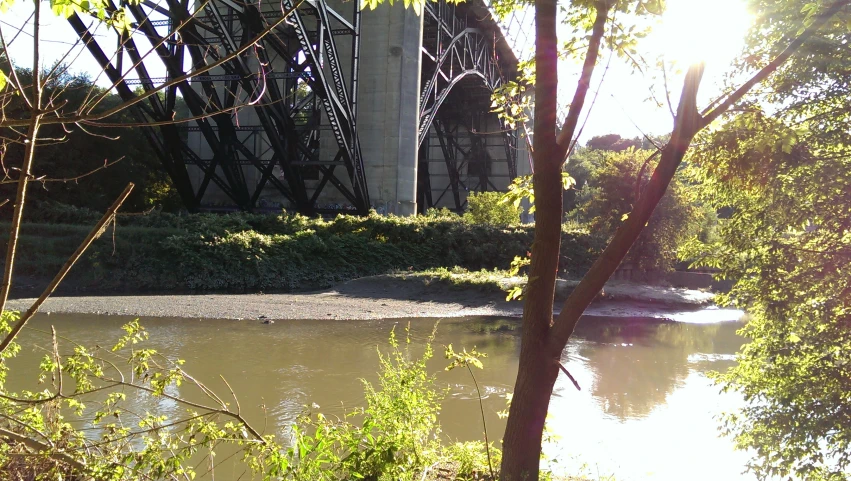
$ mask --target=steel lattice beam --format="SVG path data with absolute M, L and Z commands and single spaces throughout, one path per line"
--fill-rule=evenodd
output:
M 360 26 L 358 2 L 353 2 L 353 22 L 331 9 L 321 0 L 304 0 L 287 21 L 271 28 L 285 10 L 294 8 L 293 0 L 284 0 L 280 5 L 230 0 L 210 0 L 193 5 L 187 0 L 167 0 L 124 5 L 135 22 L 131 35 L 117 35 L 118 49 L 104 49 L 80 16 L 73 16 L 68 20 L 125 101 L 136 99 L 139 94 L 130 87 L 140 85 L 142 93 L 157 90 L 164 84 L 221 61 L 216 68 L 165 88 L 162 97 L 154 94 L 134 107 L 139 121 L 159 124 L 143 129 L 189 210 L 200 209 L 210 184 L 214 184 L 237 207 L 244 210 L 256 209 L 267 186 L 271 187 L 297 211 L 315 214 L 321 191 L 331 185 L 347 199 L 358 213 L 368 213 L 369 197 L 355 122 Z M 193 119 L 189 125 L 168 124 L 174 118 L 177 95 L 181 95 Z M 343 35 L 353 44 L 348 68 L 341 62 L 337 42 Z M 324 131 L 337 151 L 319 153 Z M 188 165 L 200 170 L 200 180 L 192 181 Z M 155 46 L 149 56 L 139 49 L 141 44 Z M 166 77 L 154 78 L 148 73 L 165 69 Z M 311 181 L 310 176 L 318 172 L 322 180 Z M 104 51 L 117 51 L 111 58 Z

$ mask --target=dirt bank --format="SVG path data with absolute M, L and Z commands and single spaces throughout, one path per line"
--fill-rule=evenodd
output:
M 503 295 L 471 289 L 460 289 L 442 285 L 427 284 L 417 279 L 404 279 L 399 276 L 376 276 L 347 282 L 332 289 L 317 292 L 273 294 L 220 294 L 136 295 L 59 297 L 51 298 L 42 308 L 41 312 L 105 314 L 147 317 L 167 317 L 241 319 L 376 319 L 383 318 L 489 316 L 519 317 L 522 313 L 522 302 L 506 302 Z M 585 312 L 588 316 L 675 318 L 677 313 L 699 309 L 711 297 L 698 291 L 620 284 L 606 287 L 607 295 L 615 298 L 598 300 Z M 33 299 L 16 299 L 9 302 L 10 309 L 25 309 Z

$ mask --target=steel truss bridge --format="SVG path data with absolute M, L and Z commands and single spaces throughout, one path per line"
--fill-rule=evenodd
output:
M 219 207 L 246 210 L 281 207 L 312 215 L 348 211 L 365 215 L 372 205 L 365 161 L 358 133 L 358 80 L 361 57 L 372 52 L 362 41 L 361 14 L 357 0 L 331 7 L 325 0 L 282 0 L 278 3 L 232 0 L 162 0 L 123 4 L 134 23 L 131 34 L 96 35 L 88 20 L 74 15 L 68 20 L 124 101 L 137 100 L 132 111 L 155 151 L 187 208 L 194 211 L 214 207 L 210 199 L 216 197 Z M 517 60 L 499 29 L 480 0 L 454 5 L 441 1 L 425 3 L 422 25 L 417 174 L 417 209 L 443 206 L 459 211 L 464 208 L 467 191 L 504 190 L 518 172 L 518 135 L 490 114 L 491 92 L 516 73 Z M 174 124 L 175 115 L 193 120 Z

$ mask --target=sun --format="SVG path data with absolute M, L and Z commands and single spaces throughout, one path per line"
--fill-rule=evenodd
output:
M 667 0 L 667 7 L 660 20 L 660 25 L 656 26 L 648 39 L 653 41 L 654 50 L 666 60 L 684 66 L 703 61 L 710 67 L 725 67 L 742 49 L 745 34 L 753 21 L 753 15 L 749 13 L 744 0 Z

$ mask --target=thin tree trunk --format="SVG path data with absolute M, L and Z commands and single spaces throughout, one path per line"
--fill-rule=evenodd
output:
M 0 355 L 6 350 L 23 328 L 39 309 L 44 302 L 51 296 L 68 273 L 89 247 L 104 231 L 109 222 L 114 220 L 118 210 L 130 194 L 134 186 L 131 181 L 127 186 L 78 247 L 38 298 L 20 318 L 17 323 L 0 343 Z
M 557 74 L 558 46 L 556 27 L 557 3 L 553 0 L 539 0 L 535 2 L 536 24 L 536 93 L 533 147 L 533 183 L 536 211 L 535 235 L 525 299 L 519 368 L 503 442 L 504 451 L 500 477 L 506 481 L 537 481 L 542 447 L 542 437 L 550 398 L 559 370 L 560 353 L 548 349 L 549 332 L 553 321 L 552 310 L 560 251 L 563 202 L 562 166 L 582 110 L 598 55 L 609 10 L 608 2 L 596 3 L 596 16 L 582 73 L 561 132 L 556 137 L 558 78 Z
M 40 51 L 39 47 L 40 31 L 40 18 L 41 2 L 37 0 L 34 4 L 33 25 L 33 80 L 31 97 L 29 104 L 31 108 L 31 120 L 28 128 L 24 155 L 19 174 L 18 186 L 7 246 L 2 285 L 0 289 L 0 312 L 4 312 L 11 287 L 14 265 L 25 203 L 28 184 L 35 153 L 38 133 L 42 116 L 41 108 L 42 100 L 42 89 L 40 71 Z M 22 91 L 20 95 L 25 95 Z
M 525 300 L 519 369 L 503 442 L 506 447 L 503 457 L 501 476 L 503 480 L 537 480 L 542 446 L 542 435 L 552 389 L 558 374 L 558 366 L 547 350 L 547 336 L 552 320 L 554 292 L 560 248 L 562 194 L 561 169 L 538 170 L 533 177 L 536 201 L 536 224 L 529 278 L 525 296 Z
M 505 446 L 500 477 L 503 481 L 538 481 L 542 446 L 542 437 L 552 391 L 559 372 L 558 366 L 551 357 L 543 344 L 536 339 L 527 346 L 525 341 L 527 337 L 524 332 L 524 346 L 520 349 L 526 352 L 521 357 L 517 378 L 509 412 L 509 420 L 503 440 Z

